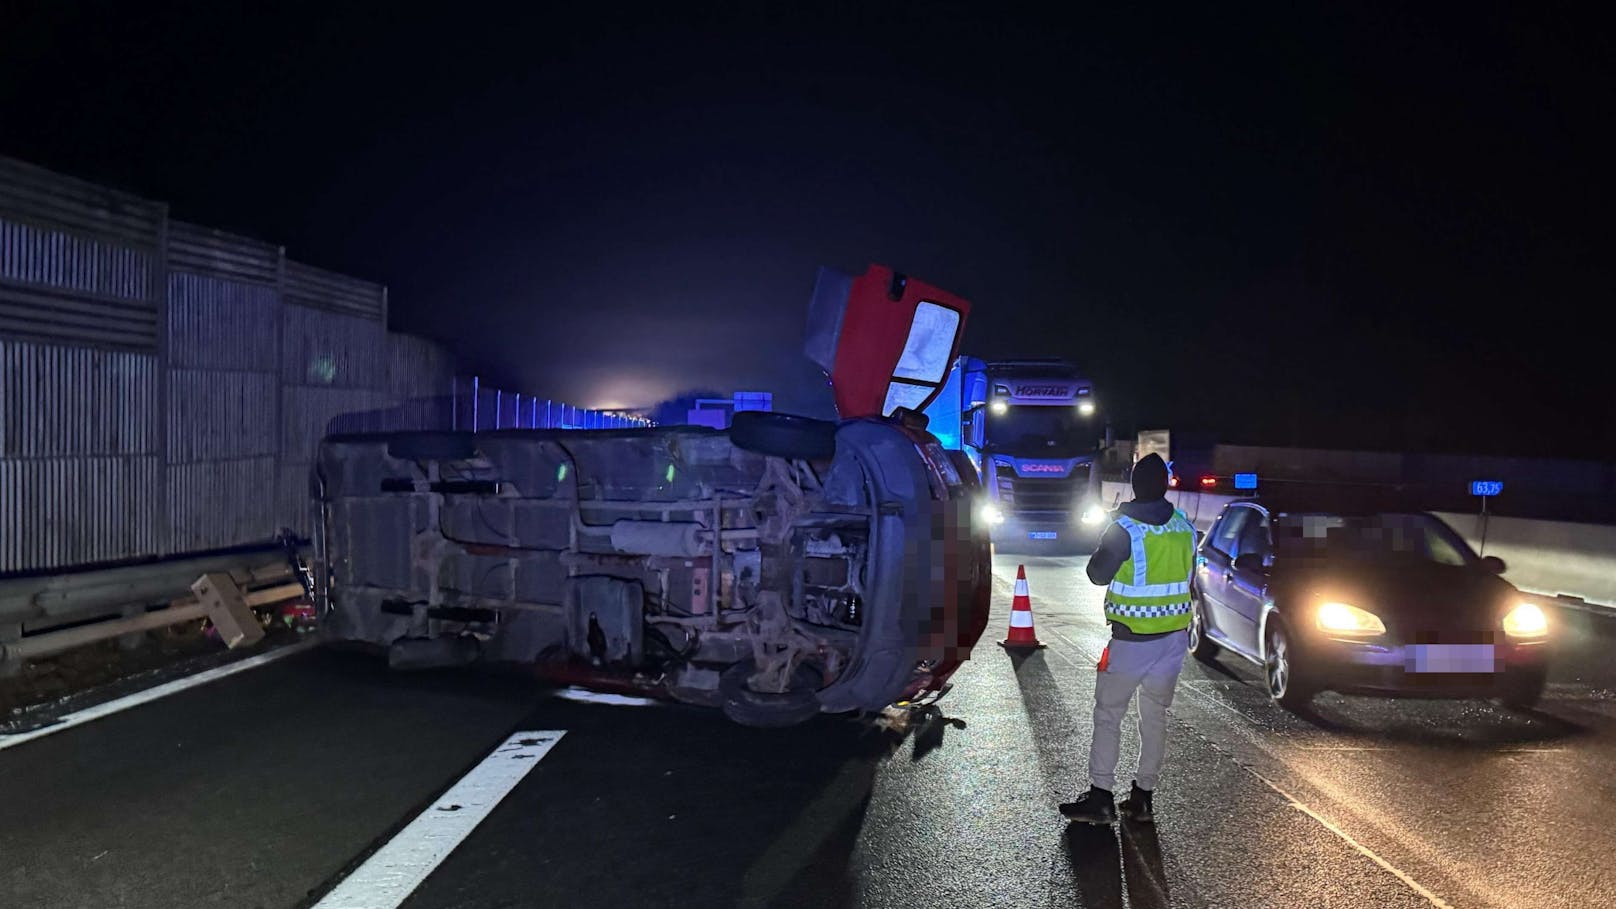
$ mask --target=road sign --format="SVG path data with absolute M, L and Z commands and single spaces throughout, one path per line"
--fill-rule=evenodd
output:
M 1258 479 L 1256 473 L 1235 473 L 1233 479 L 1233 484 L 1235 489 L 1240 490 L 1254 490 L 1258 488 Z
M 1480 480 L 1471 482 L 1471 495 L 1479 497 L 1492 497 L 1501 494 L 1504 485 L 1502 481 L 1492 480 Z

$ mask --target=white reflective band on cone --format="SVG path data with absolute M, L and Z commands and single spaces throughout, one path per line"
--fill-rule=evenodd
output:
M 1029 596 L 1029 591 L 1027 579 L 1021 578 L 1016 580 L 1013 592 L 1014 596 L 1021 597 Z
M 1011 612 L 1009 626 L 1013 628 L 1032 628 L 1034 623 L 1032 615 L 1029 610 L 1015 610 Z

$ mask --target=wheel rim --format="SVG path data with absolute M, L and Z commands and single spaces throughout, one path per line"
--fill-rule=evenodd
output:
M 1288 645 L 1284 632 L 1276 629 L 1271 636 L 1270 644 L 1265 657 L 1266 674 L 1269 688 L 1272 695 L 1277 698 L 1285 696 L 1290 676 Z

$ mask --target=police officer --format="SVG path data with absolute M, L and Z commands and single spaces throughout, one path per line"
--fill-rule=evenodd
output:
M 1089 761 L 1090 789 L 1076 800 L 1059 805 L 1061 813 L 1072 820 L 1094 824 L 1111 824 L 1120 813 L 1141 822 L 1153 822 L 1152 794 L 1159 775 L 1165 748 L 1166 716 L 1186 654 L 1190 609 L 1189 582 L 1193 561 L 1196 530 L 1184 514 L 1165 500 L 1169 470 L 1159 455 L 1151 454 L 1135 464 L 1131 479 L 1135 499 L 1120 506 L 1086 567 L 1091 582 L 1106 586 L 1104 613 L 1113 638 L 1102 654 L 1097 672 L 1092 743 Z M 1139 725 L 1141 744 L 1138 769 L 1129 796 L 1118 805 L 1114 803 L 1115 773 L 1119 754 L 1121 722 L 1137 690 L 1139 695 Z

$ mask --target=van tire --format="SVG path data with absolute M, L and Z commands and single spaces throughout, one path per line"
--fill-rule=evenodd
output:
M 813 461 L 830 459 L 835 453 L 836 424 L 829 422 L 796 415 L 759 411 L 743 411 L 735 415 L 730 430 L 730 437 L 733 444 L 741 449 L 769 456 Z

